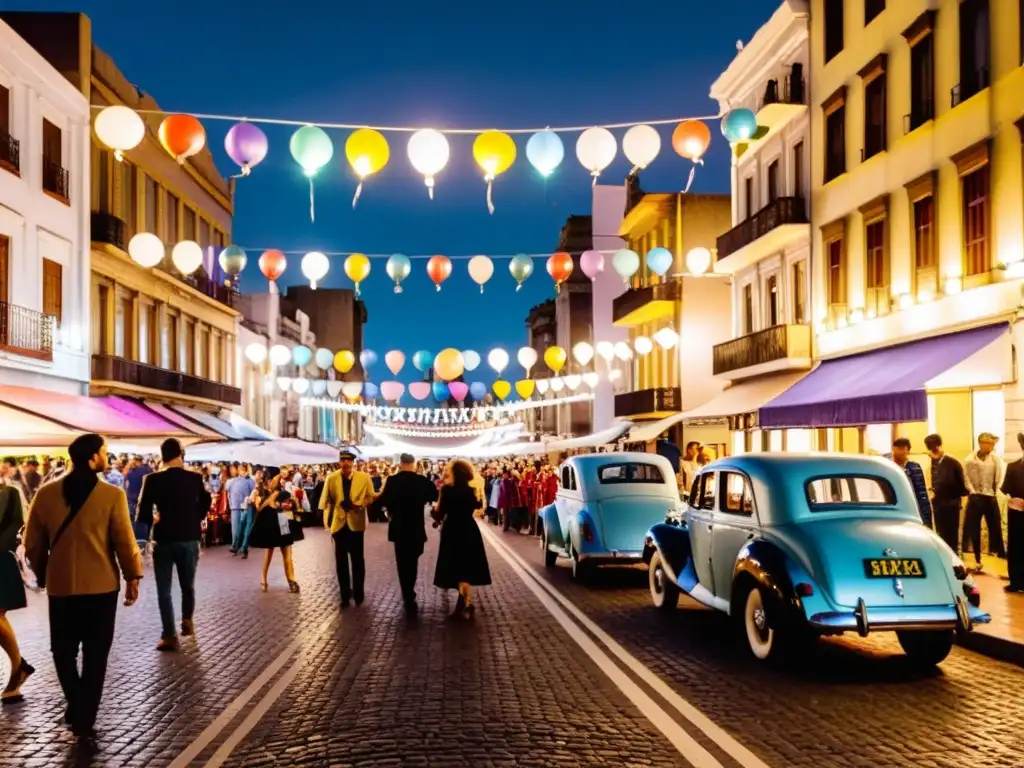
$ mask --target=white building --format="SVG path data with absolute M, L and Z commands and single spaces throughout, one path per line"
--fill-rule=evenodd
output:
M 86 97 L 6 24 L 0 20 L 0 385 L 31 387 L 73 394 L 87 394 L 90 375 L 89 325 L 90 247 L 89 210 L 90 109 Z

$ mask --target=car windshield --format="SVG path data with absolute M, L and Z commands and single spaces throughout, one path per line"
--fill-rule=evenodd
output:
M 664 483 L 664 478 L 659 467 L 651 464 L 635 462 L 604 465 L 598 469 L 598 477 L 601 484 L 629 483 L 654 483 L 659 484 Z
M 836 475 L 815 478 L 807 482 L 806 487 L 807 499 L 813 511 L 827 510 L 839 506 L 890 506 L 895 504 L 895 493 L 888 481 L 878 477 L 846 475 Z

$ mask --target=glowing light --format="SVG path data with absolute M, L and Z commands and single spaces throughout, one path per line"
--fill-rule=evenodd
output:
M 177 269 L 184 275 L 191 275 L 202 266 L 203 258 L 203 252 L 201 246 L 194 241 L 186 240 L 176 244 L 172 250 L 171 257 L 172 262 Z
M 271 347 L 269 351 L 269 358 L 272 365 L 277 366 L 284 366 L 289 364 L 292 359 L 292 354 L 289 348 L 284 345 L 278 344 Z
M 245 355 L 250 362 L 256 365 L 262 364 L 267 359 L 268 353 L 268 349 L 264 344 L 258 343 L 251 343 L 245 347 Z
M 559 377 L 555 377 L 550 380 L 550 387 L 553 392 L 558 393 L 562 391 L 565 387 L 565 383 L 563 379 Z
M 653 351 L 654 345 L 650 338 L 643 336 L 639 336 L 634 341 L 634 348 L 638 355 L 644 356 Z
M 599 341 L 595 348 L 598 355 L 607 362 L 611 362 L 615 356 L 615 345 L 609 341 Z
M 953 276 L 946 279 L 944 287 L 944 292 L 949 295 L 959 294 L 962 290 L 962 278 L 958 276 Z
M 679 335 L 672 327 L 665 327 L 656 332 L 653 337 L 654 341 L 665 350 L 671 349 L 677 345 L 679 340 Z
M 617 358 L 622 361 L 629 361 L 633 356 L 633 352 L 629 345 L 623 341 L 615 343 L 614 349 L 614 353 Z
M 849 314 L 849 320 L 850 324 L 858 324 L 864 320 L 864 308 L 852 308 Z
M 595 372 L 586 372 L 582 377 L 584 383 L 592 389 L 596 387 L 599 382 L 599 375 Z
M 707 272 L 712 263 L 712 255 L 709 249 L 702 247 L 692 248 L 687 254 L 686 261 L 687 270 L 695 275 L 701 275 Z
M 154 267 L 162 261 L 165 255 L 165 245 L 155 234 L 144 232 L 133 235 L 128 245 L 128 251 L 131 258 L 142 267 Z

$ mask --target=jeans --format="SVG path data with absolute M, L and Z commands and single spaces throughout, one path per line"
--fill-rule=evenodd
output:
M 112 644 L 119 593 L 115 592 L 103 594 L 49 597 L 49 610 L 51 649 L 59 681 L 67 701 L 68 718 L 75 729 L 89 729 L 94 726 L 104 686 L 109 652 Z M 80 648 L 82 657 L 81 672 L 79 672 L 78 659 Z
M 252 505 L 246 505 L 245 509 L 231 509 L 232 543 L 231 550 L 247 553 L 249 537 L 252 527 L 254 517 Z
M 173 570 L 176 568 L 182 595 L 182 620 L 192 619 L 195 607 L 195 594 L 194 585 L 201 544 L 197 541 L 177 542 L 156 542 L 153 557 L 159 608 L 162 622 L 162 638 L 171 640 L 177 636 L 175 625 L 174 607 L 171 594 Z
M 962 549 L 965 557 L 969 550 L 969 546 L 973 544 L 975 556 L 978 564 L 982 564 L 982 549 L 981 522 L 983 517 L 988 528 L 989 538 L 989 551 L 1004 558 L 1006 554 L 1003 542 L 1001 516 L 996 497 L 976 494 L 969 497 L 965 515 Z
M 346 526 L 333 534 L 337 575 L 342 601 L 347 602 L 354 597 L 356 603 L 362 603 L 364 595 L 365 567 L 364 552 L 364 533 L 353 531 Z M 351 579 L 348 565 L 351 558 Z

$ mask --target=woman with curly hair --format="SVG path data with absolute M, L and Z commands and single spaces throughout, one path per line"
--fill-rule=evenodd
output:
M 474 485 L 474 470 L 467 461 L 459 459 L 449 462 L 434 515 L 437 523 L 441 525 L 441 536 L 434 582 L 440 589 L 457 589 L 460 594 L 452 618 L 472 619 L 476 610 L 472 602 L 471 587 L 491 584 L 489 567 L 482 537 L 474 517 L 483 506 L 483 499 Z

